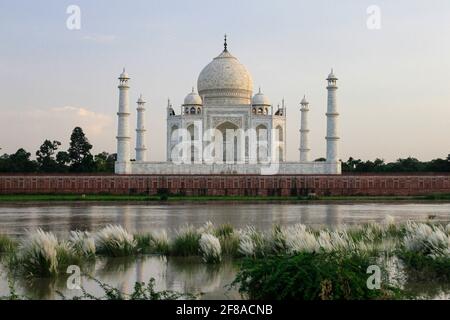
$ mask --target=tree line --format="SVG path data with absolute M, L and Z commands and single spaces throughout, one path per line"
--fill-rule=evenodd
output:
M 102 152 L 94 156 L 91 154 L 92 146 L 83 131 L 81 127 L 75 127 L 72 132 L 70 139 L 70 145 L 67 151 L 58 151 L 61 144 L 59 141 L 45 140 L 35 154 L 37 159 L 31 160 L 31 154 L 22 148 L 11 154 L 4 154 L 0 156 L 0 172 L 23 173 L 36 173 L 95 172 L 99 172 L 110 173 L 114 172 L 114 164 L 116 160 L 116 154 L 110 154 L 106 152 Z M 352 173 L 388 173 L 411 172 L 450 172 L 450 153 L 445 159 L 438 158 L 427 162 L 423 162 L 413 157 L 401 158 L 393 162 L 386 162 L 382 159 L 377 158 L 373 161 L 369 160 L 365 161 L 351 157 L 346 161 L 342 161 L 342 171 Z M 314 161 L 325 161 L 325 158 L 319 158 Z
M 351 173 L 390 173 L 413 172 L 450 172 L 450 154 L 448 154 L 446 158 L 443 159 L 439 158 L 428 161 L 421 161 L 413 157 L 404 158 L 400 158 L 393 162 L 385 162 L 385 160 L 378 158 L 373 161 L 369 160 L 365 161 L 351 157 L 346 161 L 342 161 L 342 172 Z M 326 161 L 326 158 L 319 158 L 314 161 Z
M 360 159 L 355 159 L 351 157 L 346 161 L 342 163 L 342 172 L 349 172 L 363 173 L 367 172 L 376 173 L 422 172 L 450 172 L 450 154 L 448 154 L 446 158 L 443 159 L 439 158 L 423 162 L 413 157 L 403 158 L 398 159 L 394 162 L 386 162 L 382 159 L 377 158 L 373 161 L 363 161 Z
M 14 154 L 4 154 L 0 156 L 0 172 L 21 173 L 40 173 L 91 172 L 114 172 L 114 163 L 116 159 L 116 155 L 105 152 L 101 152 L 95 156 L 91 154 L 92 146 L 83 131 L 81 127 L 75 127 L 71 134 L 69 147 L 67 151 L 58 151 L 62 143 L 55 140 L 45 140 L 35 154 L 37 159 L 31 160 L 31 153 L 22 148 L 18 149 Z

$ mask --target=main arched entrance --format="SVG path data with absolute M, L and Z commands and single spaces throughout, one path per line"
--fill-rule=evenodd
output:
M 217 150 L 218 160 L 229 163 L 238 161 L 239 154 L 238 149 L 238 126 L 230 122 L 225 122 L 216 127 L 217 133 L 215 134 L 221 134 L 222 139 L 216 139 L 216 141 L 222 141 L 222 145 L 216 145 Z

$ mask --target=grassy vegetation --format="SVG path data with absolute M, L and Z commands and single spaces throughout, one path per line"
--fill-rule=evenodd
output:
M 0 254 L 3 253 L 7 253 L 13 251 L 17 246 L 18 245 L 16 241 L 14 241 L 8 237 L 0 234 Z
M 132 235 L 120 226 L 108 226 L 94 233 L 78 231 L 71 232 L 67 240 L 58 239 L 52 233 L 40 230 L 29 232 L 19 245 L 10 245 L 11 241 L 6 237 L 1 237 L 4 248 L 9 248 L 1 262 L 10 270 L 34 277 L 51 277 L 64 272 L 69 264 L 86 265 L 99 255 L 116 257 L 121 256 L 134 256 L 144 253 L 186 257 L 193 256 L 202 257 L 204 262 L 218 264 L 226 257 L 238 258 L 241 268 L 234 284 L 239 287 L 241 292 L 252 299 L 381 299 L 407 297 L 399 286 L 383 280 L 381 290 L 367 290 L 367 266 L 376 264 L 382 271 L 383 276 L 399 271 L 409 278 L 450 281 L 450 225 L 409 222 L 405 224 L 397 225 L 392 217 L 388 216 L 380 223 L 348 227 L 342 226 L 337 229 L 311 229 L 304 225 L 276 226 L 271 231 L 263 232 L 251 227 L 236 229 L 229 225 L 216 226 L 209 222 L 198 228 L 186 225 L 172 233 L 173 237 L 168 237 L 166 232 Z M 389 271 L 388 261 L 399 258 L 404 268 Z M 120 299 L 119 293 L 113 290 L 110 295 Z
M 401 297 L 402 290 L 393 286 L 388 285 L 386 281 L 381 281 L 382 287 L 378 290 L 368 289 L 366 268 L 375 263 L 367 255 L 345 254 L 337 252 L 327 253 L 315 253 L 304 252 L 294 255 L 271 256 L 255 259 L 247 258 L 242 262 L 240 270 L 233 285 L 239 286 L 239 291 L 251 299 L 260 300 L 318 300 L 389 299 Z
M 70 202 L 74 201 L 91 202 L 100 202 L 104 201 L 119 202 L 192 202 L 212 201 L 253 202 L 276 201 L 285 202 L 334 201 L 371 201 L 369 202 L 378 201 L 384 202 L 389 201 L 450 201 L 450 194 L 437 194 L 417 196 L 313 196 L 315 197 L 307 196 L 193 196 L 171 195 L 164 194 L 151 196 L 145 195 L 116 195 L 102 194 L 98 195 L 52 194 L 39 194 L 35 195 L 29 194 L 19 194 L 17 195 L 0 195 L 0 203 L 17 202 Z
M 201 237 L 200 231 L 199 233 L 194 227 L 187 225 L 178 230 L 175 238 L 171 246 L 170 254 L 177 256 L 192 256 L 200 254 L 200 246 L 199 241 Z
M 100 254 L 113 257 L 128 256 L 136 253 L 138 244 L 133 235 L 127 232 L 123 227 L 119 226 L 109 225 L 97 232 L 95 240 L 96 251 Z
M 311 230 L 301 225 L 275 229 L 271 236 L 263 235 L 251 228 L 242 234 L 239 251 L 246 256 L 242 263 L 234 285 L 239 287 L 239 291 L 251 299 L 378 299 L 409 298 L 413 295 L 403 288 L 402 284 L 390 281 L 389 276 L 401 273 L 406 276 L 407 281 L 421 280 L 450 282 L 450 224 L 446 226 L 439 224 L 409 222 L 405 225 L 395 225 L 392 217 L 388 217 L 379 225 L 365 225 L 345 230 Z M 366 283 L 368 277 L 366 270 L 369 265 L 376 265 L 381 269 L 384 276 L 379 290 L 368 290 Z M 389 264 L 399 258 L 405 268 Z

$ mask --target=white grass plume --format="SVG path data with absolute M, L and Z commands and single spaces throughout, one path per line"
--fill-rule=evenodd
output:
M 216 229 L 214 224 L 210 221 L 207 221 L 204 225 L 198 228 L 197 231 L 200 234 L 206 233 L 209 234 L 214 234 L 215 230 Z
M 266 241 L 265 237 L 262 233 L 257 231 L 254 227 L 249 226 L 244 229 L 238 231 L 239 237 L 240 238 L 238 252 L 245 256 L 251 256 L 264 255 L 266 248 Z
M 58 241 L 55 235 L 50 232 L 45 232 L 40 228 L 35 231 L 28 231 L 25 239 L 22 240 L 21 245 L 21 259 L 26 271 L 33 276 L 57 274 L 58 264 L 57 253 L 58 245 Z
M 88 231 L 71 231 L 70 233 L 69 242 L 77 254 L 79 254 L 85 257 L 95 257 L 96 251 L 95 240 Z
M 221 256 L 222 252 L 220 242 L 218 238 L 211 234 L 205 233 L 201 235 L 201 237 L 199 241 L 200 250 L 202 254 L 203 260 L 208 263 L 217 263 L 221 261 Z
M 406 250 L 423 254 L 433 258 L 440 257 L 450 257 L 450 235 L 446 231 L 443 226 L 437 225 L 430 226 L 430 225 L 424 223 L 408 222 L 406 228 L 407 233 L 404 239 L 404 246 Z
M 132 253 L 136 250 L 137 244 L 133 236 L 125 230 L 122 226 L 118 225 L 109 225 L 104 228 L 100 230 L 96 233 L 95 240 L 95 244 L 98 252 L 115 256 L 127 255 Z

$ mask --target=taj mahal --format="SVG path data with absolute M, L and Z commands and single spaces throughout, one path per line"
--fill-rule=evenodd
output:
M 129 98 L 130 78 L 124 69 L 119 78 L 119 109 L 117 113 L 118 118 L 116 174 L 258 174 L 262 175 L 285 174 L 341 174 L 341 167 L 338 152 L 338 114 L 336 97 L 337 79 L 332 70 L 326 79 L 328 92 L 327 107 L 325 115 L 327 120 L 326 143 L 326 161 L 312 161 L 309 156 L 310 148 L 308 137 L 309 132 L 308 121 L 309 103 L 304 96 L 300 103 L 301 118 L 299 132 L 300 136 L 299 157 L 295 162 L 286 161 L 286 103 L 274 107 L 266 95 L 260 89 L 254 94 L 252 76 L 244 65 L 228 51 L 227 37 L 225 37 L 224 50 L 201 71 L 197 81 L 198 92 L 194 89 L 186 96 L 182 105 L 175 109 L 169 99 L 166 107 L 167 123 L 166 145 L 167 151 L 165 162 L 147 162 L 146 132 L 144 120 L 146 102 L 141 95 L 137 101 L 137 114 L 135 159 L 131 161 L 130 109 Z

